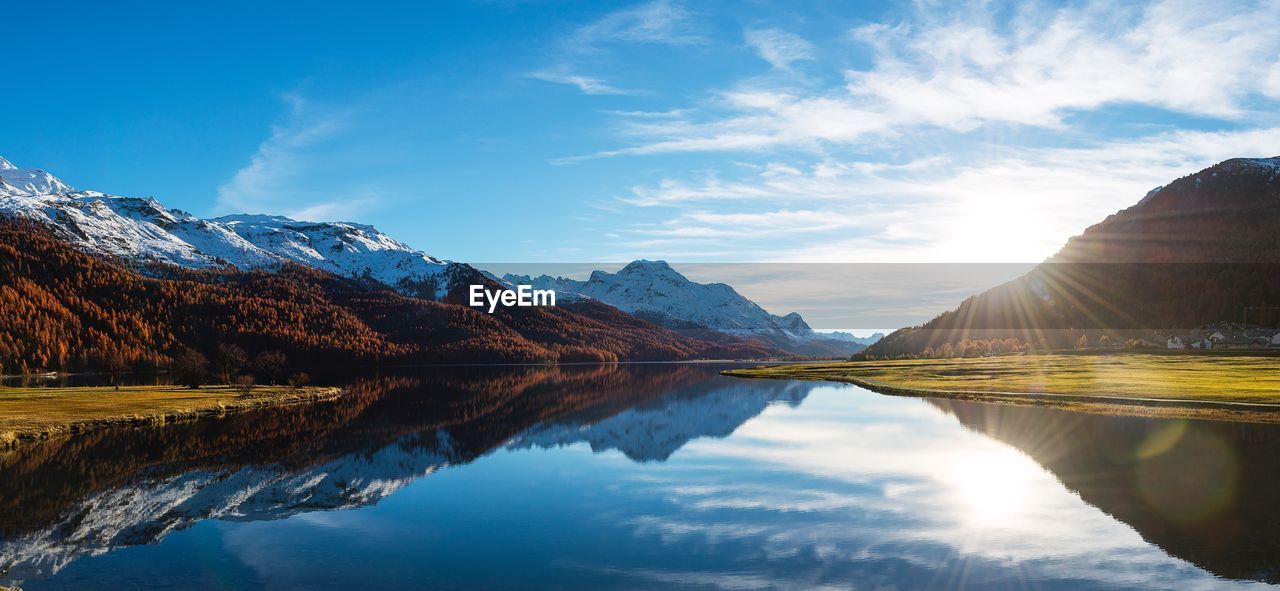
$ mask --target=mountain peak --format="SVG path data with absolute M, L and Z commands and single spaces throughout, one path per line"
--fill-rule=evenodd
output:
M 555 289 L 558 297 L 566 296 L 594 300 L 673 329 L 711 330 L 741 337 L 756 338 L 779 350 L 808 355 L 846 355 L 862 345 L 847 339 L 829 338 L 815 333 L 798 312 L 776 317 L 725 283 L 700 283 L 688 279 L 665 261 L 640 259 L 630 263 L 616 273 L 594 270 L 586 282 L 568 278 L 543 276 L 531 279 L 526 276 L 506 275 L 505 280 L 514 283 L 532 283 L 537 289 Z
M 92 191 L 78 192 L 44 170 L 18 167 L 0 157 L 0 216 L 22 217 L 46 223 L 81 249 L 134 261 L 163 262 L 191 268 L 214 268 L 229 265 L 245 269 L 270 268 L 289 262 L 324 270 L 345 277 L 368 277 L 410 293 L 419 294 L 419 287 L 439 275 L 449 264 L 399 242 L 371 227 L 362 224 L 303 222 L 280 216 L 239 214 L 204 220 L 175 209 L 169 209 L 154 198 L 121 197 Z
M 777 319 L 780 326 L 785 329 L 791 331 L 800 331 L 804 333 L 809 333 L 813 331 L 798 312 L 792 312 Z
M 297 221 L 283 216 L 263 214 L 232 214 L 215 218 L 211 221 L 230 223 L 294 223 Z
M 1213 167 L 1209 170 L 1217 169 L 1221 169 L 1229 171 L 1270 173 L 1272 174 L 1280 172 L 1280 156 L 1266 158 L 1235 158 L 1224 161 Z
M 638 259 L 625 266 L 619 273 L 653 273 L 674 272 L 674 270 L 666 261 L 660 260 L 654 260 Z
M 60 195 L 74 192 L 74 189 L 50 173 L 41 169 L 19 168 L 0 156 L 0 188 L 0 193 L 5 194 L 25 196 L 52 195 Z

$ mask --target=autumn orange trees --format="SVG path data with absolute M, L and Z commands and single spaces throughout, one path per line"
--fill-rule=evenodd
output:
M 210 360 L 223 380 L 267 351 L 278 351 L 287 362 L 271 364 L 274 380 L 294 369 L 319 364 L 363 365 L 390 362 L 519 362 L 669 360 L 714 356 L 752 357 L 770 352 L 758 342 L 733 338 L 689 338 L 597 303 L 551 308 L 524 308 L 487 314 L 459 305 L 408 297 L 367 281 L 348 279 L 296 265 L 274 271 L 190 270 L 163 265 L 138 269 L 78 251 L 36 222 L 0 219 L 0 372 L 27 373 L 44 370 L 109 372 L 168 368 L 179 351 L 188 346 Z

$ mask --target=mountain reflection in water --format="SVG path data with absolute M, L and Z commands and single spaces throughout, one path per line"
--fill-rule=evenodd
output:
M 606 365 L 492 369 L 460 368 L 357 380 L 348 386 L 349 394 L 337 402 L 280 408 L 160 429 L 92 432 L 83 436 L 35 444 L 0 457 L 0 573 L 17 580 L 53 574 L 77 557 L 152 542 L 203 519 L 242 521 L 281 519 L 302 512 L 347 508 L 374 503 L 417 479 L 449 465 L 464 464 L 511 440 L 516 447 L 573 444 L 575 433 L 549 421 L 570 416 L 586 425 L 599 420 L 601 426 L 622 422 L 623 437 L 592 445 L 619 449 L 637 461 L 662 460 L 696 436 L 724 436 L 775 400 L 798 403 L 811 386 L 780 381 L 765 389 L 732 382 L 710 383 L 715 371 L 689 365 L 657 366 Z
M 1224 577 L 1280 582 L 1280 450 L 1280 428 L 1273 424 L 1103 416 L 1038 408 L 931 399 L 931 403 L 955 416 L 966 426 L 1018 448 L 1046 468 L 1085 501 L 1135 528 L 1144 538 L 1176 556 Z
M 356 379 L 341 401 L 271 410 L 160 429 L 106 431 L 32 445 L 0 455 L 0 585 L 17 583 L 29 591 L 115 585 L 133 587 L 312 589 L 360 587 L 376 580 L 380 588 L 719 588 L 746 589 L 875 588 L 1220 588 L 1276 579 L 1277 533 L 1276 426 L 1124 418 L 1037 408 L 884 397 L 847 385 L 724 378 L 715 366 L 674 364 L 498 368 L 441 368 Z

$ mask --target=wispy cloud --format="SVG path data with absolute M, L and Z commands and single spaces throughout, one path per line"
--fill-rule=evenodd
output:
M 612 48 L 628 44 L 652 44 L 682 47 L 704 43 L 706 39 L 699 33 L 690 12 L 681 5 L 669 0 L 654 0 L 649 2 L 610 12 L 595 20 L 579 27 L 562 42 L 557 50 L 556 63 L 552 66 L 530 73 L 530 77 L 554 83 L 572 85 L 587 95 L 623 95 L 636 93 L 618 87 L 597 76 L 579 73 L 590 66 L 599 67 L 599 61 Z
M 570 39 L 571 49 L 577 51 L 594 51 L 607 43 L 653 43 L 678 46 L 702 43 L 706 40 L 698 33 L 690 12 L 681 5 L 669 0 L 657 0 L 612 12 L 593 22 L 579 28 Z
M 327 200 L 284 210 L 284 215 L 297 220 L 314 221 L 347 221 L 355 219 L 360 212 L 366 212 L 381 203 L 381 197 L 375 193 L 370 193 L 362 196 L 345 197 L 341 199 Z
M 806 40 L 792 33 L 778 29 L 766 28 L 763 29 L 748 29 L 744 34 L 747 44 L 753 48 L 761 58 L 775 68 L 785 70 L 790 69 L 792 63 L 813 58 L 814 46 Z
M 1280 4 L 1269 2 L 1230 2 L 1210 9 L 1202 3 L 1170 0 L 1132 7 L 1101 1 L 1064 9 L 1023 6 L 1006 22 L 996 20 L 988 6 L 965 3 L 947 8 L 930 5 L 905 22 L 868 24 L 849 33 L 871 53 L 873 67 L 842 72 L 842 84 L 814 91 L 757 86 L 750 81 L 715 94 L 687 117 L 660 125 L 631 124 L 624 127 L 631 146 L 599 153 L 597 157 L 675 152 L 740 151 L 876 144 L 929 127 L 963 132 L 991 122 L 1061 129 L 1068 115 L 1111 105 L 1143 105 L 1185 114 L 1241 122 L 1261 114 L 1250 105 L 1256 99 L 1280 99 L 1280 34 Z M 783 31 L 767 29 L 747 32 L 748 43 L 777 68 L 813 56 L 810 43 Z
M 1036 262 L 1052 254 L 1068 237 L 1108 215 L 1137 202 L 1150 188 L 1233 156 L 1273 156 L 1280 152 L 1280 127 L 1228 132 L 1175 132 L 1088 147 L 1008 150 L 1007 155 L 961 165 L 932 157 L 897 165 L 821 161 L 802 169 L 790 165 L 770 164 L 753 174 L 729 182 L 712 177 L 696 182 L 665 180 L 655 186 L 634 188 L 627 204 L 672 207 L 678 212 L 663 223 L 633 226 L 629 235 L 639 242 L 659 237 L 669 240 L 663 246 L 677 252 L 690 243 L 698 246 L 742 244 L 772 237 L 804 237 L 785 247 L 772 247 L 770 260 L 886 262 Z
M 866 25 L 848 32 L 845 41 L 860 47 L 869 66 L 851 71 L 832 67 L 810 41 L 777 29 L 748 29 L 746 43 L 777 70 L 808 59 L 807 80 L 748 77 L 651 117 L 618 114 L 614 127 L 623 146 L 576 159 L 698 152 L 698 169 L 674 172 L 633 187 L 614 201 L 642 216 L 615 244 L 652 256 L 677 256 L 685 252 L 769 252 L 769 260 L 911 262 L 1035 262 L 1054 253 L 1068 238 L 1111 213 L 1137 202 L 1150 188 L 1233 156 L 1275 156 L 1280 150 L 1280 3 L 1243 1 L 1209 6 L 1177 0 L 1125 5 L 1099 0 L 1063 7 L 994 4 L 920 5 L 900 20 Z
M 694 113 L 666 122 L 623 121 L 622 128 L 628 137 L 650 141 L 634 146 L 602 152 L 592 157 L 606 157 L 680 152 L 757 151 L 784 146 L 818 151 L 824 144 L 849 144 L 871 134 L 889 133 L 888 120 L 879 112 L 868 110 L 837 95 L 799 95 L 788 91 L 743 89 L 718 94 L 712 101 L 725 116 L 700 119 Z
M 1271 93 L 1257 75 L 1258 64 L 1274 63 L 1280 54 L 1280 6 L 1272 2 L 1230 2 L 1208 7 L 1205 3 L 1176 0 L 1129 6 L 1108 2 L 1092 2 L 1073 9 L 1049 10 L 1037 7 L 1023 10 L 1005 27 L 994 21 L 991 11 L 962 9 L 937 15 L 922 13 L 919 22 L 900 26 L 870 25 L 854 31 L 853 36 L 874 48 L 876 68 L 847 73 L 847 86 L 851 99 L 876 104 L 896 123 L 925 123 L 964 130 L 987 120 L 1058 127 L 1069 112 L 1120 103 L 1142 104 L 1195 115 L 1239 119 L 1249 113 L 1244 102 L 1253 95 Z
M 246 165 L 235 172 L 230 179 L 218 188 L 215 212 L 220 213 L 257 213 L 280 214 L 304 220 L 334 220 L 348 218 L 368 209 L 380 199 L 369 188 L 362 188 L 357 195 L 348 194 L 349 188 L 333 186 L 329 191 L 317 192 L 309 181 L 317 169 L 326 167 L 335 159 L 325 154 L 327 148 L 354 128 L 352 110 L 326 108 L 315 105 L 297 93 L 289 93 L 282 96 L 290 109 L 282 121 L 272 126 L 268 137 L 260 143 Z
M 573 86 L 579 89 L 582 93 L 590 95 L 623 95 L 630 94 L 629 92 L 611 85 L 599 79 L 560 71 L 542 70 L 530 74 L 530 77 L 548 82 Z

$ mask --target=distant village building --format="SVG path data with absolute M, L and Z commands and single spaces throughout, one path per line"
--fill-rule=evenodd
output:
M 1176 350 L 1193 349 L 1197 350 L 1212 349 L 1255 349 L 1271 347 L 1280 347 L 1280 330 L 1225 323 L 1214 323 L 1201 328 L 1180 334 L 1171 334 L 1166 338 L 1165 349 Z

